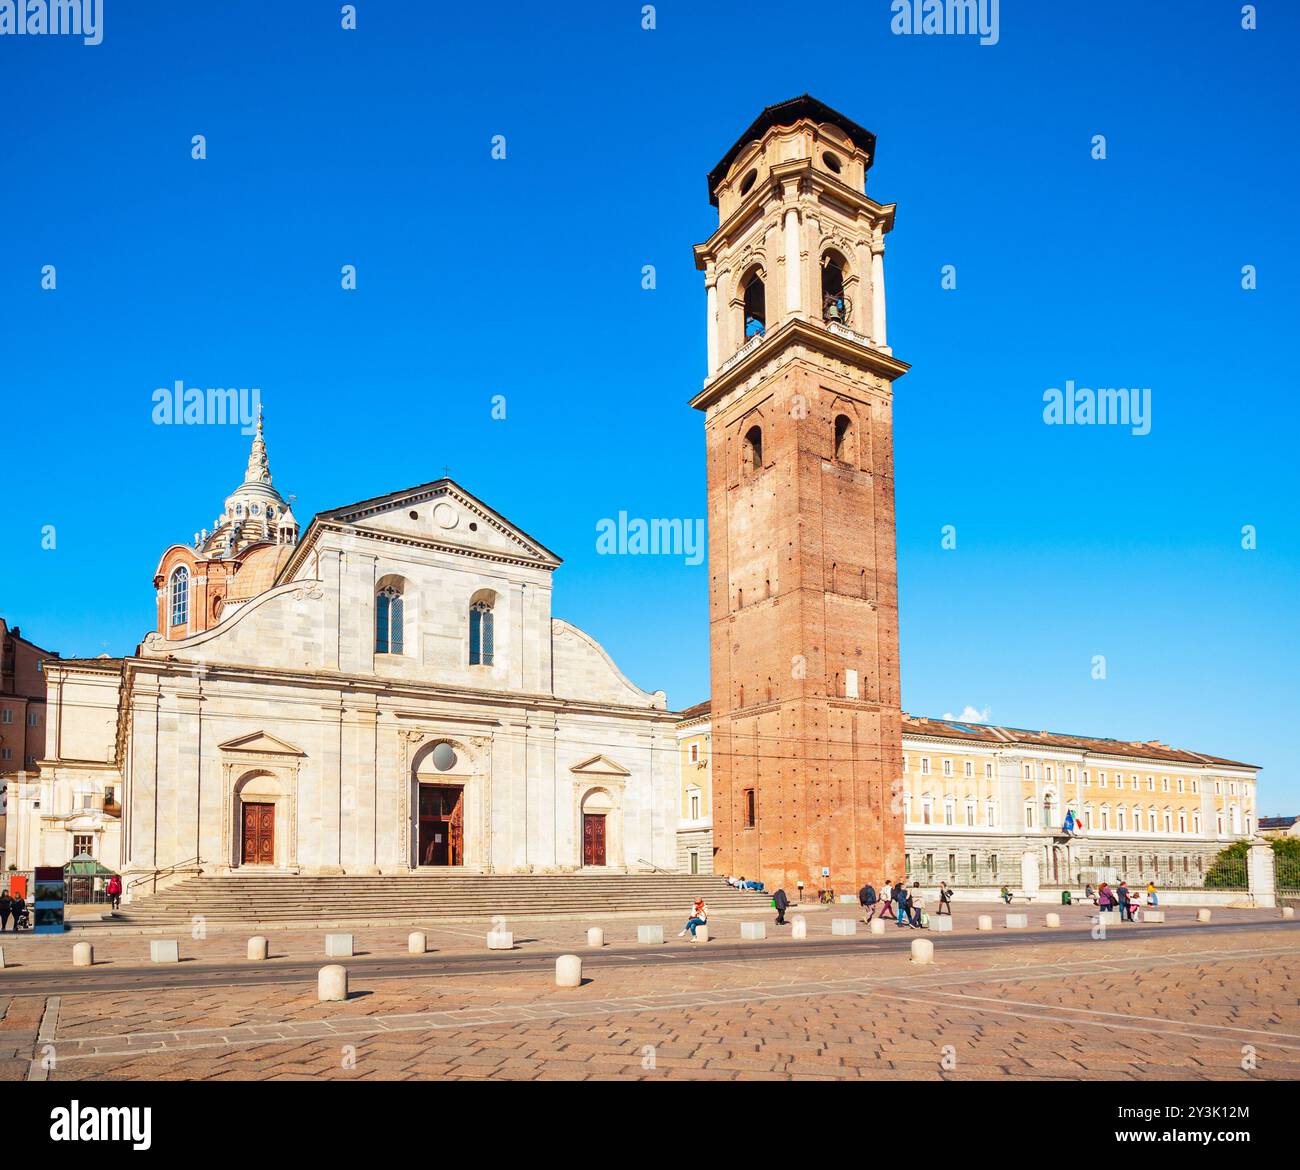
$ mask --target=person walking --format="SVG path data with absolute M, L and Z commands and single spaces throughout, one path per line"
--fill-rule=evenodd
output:
M 789 905 L 788 898 L 783 888 L 778 888 L 773 898 L 773 904 L 777 912 L 776 919 L 776 925 L 786 925 L 785 912 Z
M 110 904 L 111 908 L 115 911 L 119 908 L 122 891 L 122 883 L 119 875 L 114 874 L 108 878 L 106 885 L 106 891 Z
M 939 905 L 937 914 L 951 916 L 950 904 L 952 899 L 952 891 L 943 880 L 939 887 Z
M 878 908 L 878 917 L 883 918 L 892 915 L 891 905 L 892 901 L 892 881 L 889 879 L 885 879 L 882 885 L 882 889 L 880 893 L 880 902 Z
M 1146 889 L 1147 899 L 1147 905 L 1154 910 L 1158 905 L 1158 899 L 1157 888 L 1153 880 L 1148 882 Z
M 0 892 L 0 932 L 3 932 L 7 927 L 9 919 L 12 913 L 12 900 L 7 890 Z
M 696 934 L 698 927 L 707 924 L 707 907 L 703 898 L 695 898 L 692 910 L 685 926 L 678 936 L 683 937 L 689 932 L 693 942 L 698 940 Z
M 922 924 L 922 917 L 924 910 L 924 899 L 919 881 L 915 881 L 909 895 L 907 908 L 910 925 L 914 928 L 920 928 Z
M 870 922 L 878 899 L 877 892 L 868 881 L 859 892 L 859 901 L 865 913 L 864 922 Z
M 908 904 L 910 900 L 907 889 L 902 882 L 896 882 L 893 893 L 897 916 L 897 926 L 901 928 L 908 923 Z
M 1134 904 L 1126 880 L 1122 880 L 1118 889 L 1118 897 L 1121 913 L 1121 922 L 1133 922 Z

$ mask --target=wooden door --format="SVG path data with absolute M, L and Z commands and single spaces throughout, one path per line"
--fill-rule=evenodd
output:
M 275 807 L 273 803 L 243 803 L 242 864 L 274 864 Z
M 583 855 L 583 866 L 604 866 L 606 862 L 605 816 L 600 814 L 584 814 Z

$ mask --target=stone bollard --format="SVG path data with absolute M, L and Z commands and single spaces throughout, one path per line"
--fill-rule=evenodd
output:
M 991 915 L 979 915 L 977 921 L 977 930 L 982 931 L 991 931 L 993 928 L 993 920 Z
M 1024 913 L 1007 913 L 1005 916 L 1005 925 L 1007 929 L 1026 929 L 1028 926 L 1028 915 Z
M 1104 926 L 1119 925 L 1121 921 L 1121 916 L 1119 910 L 1107 910 L 1105 911 L 1099 911 L 1097 918 L 1099 924 Z
M 150 944 L 150 960 L 155 963 L 179 963 L 178 944 L 176 940 L 152 940 Z
M 603 947 L 604 943 L 603 929 L 598 927 L 590 927 L 587 932 L 587 946 L 597 948 Z
M 1207 908 L 1200 908 L 1197 912 L 1197 917 L 1196 921 L 1199 923 L 1207 923 L 1211 922 L 1212 918 L 1211 910 Z
M 808 934 L 807 921 L 803 913 L 793 917 L 792 922 L 792 927 L 791 938 L 796 940 L 803 939 L 807 940 Z
M 486 939 L 488 949 L 499 950 L 512 950 L 514 946 L 512 932 L 495 928 L 487 933 Z
M 953 920 L 951 916 L 946 915 L 941 917 L 937 916 L 931 918 L 930 923 L 931 928 L 937 932 L 953 932 Z
M 1045 918 L 1045 925 L 1049 928 L 1059 928 L 1061 924 L 1060 914 L 1053 912 L 1048 912 Z
M 581 958 L 576 955 L 562 955 L 557 958 L 555 979 L 556 987 L 580 987 L 582 982 L 582 965 Z
M 73 966 L 86 967 L 92 966 L 94 961 L 93 956 L 93 946 L 88 943 L 82 942 L 74 945 L 73 950 Z
M 645 924 L 637 927 L 637 939 L 639 944 L 648 945 L 658 945 L 664 943 L 664 929 L 662 925 Z
M 427 953 L 427 935 L 423 932 L 411 932 L 408 936 L 408 953 L 418 955 Z
M 833 936 L 847 936 L 856 934 L 857 920 L 853 918 L 835 918 L 831 922 Z
M 869 928 L 869 933 L 877 936 L 885 934 L 886 930 L 886 925 L 883 919 L 873 918 L 870 923 Z
M 0 947 L 0 970 L 3 970 L 5 966 L 3 949 L 4 948 Z
M 353 934 L 339 934 L 327 934 L 325 939 L 326 945 L 325 949 L 327 957 L 349 957 L 353 955 Z
M 1293 919 L 1295 915 L 1295 911 L 1293 907 L 1289 906 L 1284 906 L 1282 909 L 1282 919 Z
M 709 929 L 707 923 L 698 926 L 694 938 L 695 942 L 709 942 Z
M 1153 923 L 1165 923 L 1165 915 L 1163 911 L 1159 910 L 1144 910 L 1142 913 L 1142 921 Z
M 933 962 L 934 948 L 933 942 L 927 939 L 913 939 L 911 945 L 911 962 L 921 964 L 929 964 Z
M 267 960 L 269 955 L 269 943 L 266 937 L 256 936 L 249 939 L 247 943 L 247 959 L 254 961 Z
M 348 972 L 344 966 L 335 964 L 326 966 L 320 969 L 318 975 L 318 1002 L 335 1002 L 346 1001 L 348 997 Z
M 741 936 L 742 940 L 764 940 L 766 937 L 766 922 L 741 922 Z

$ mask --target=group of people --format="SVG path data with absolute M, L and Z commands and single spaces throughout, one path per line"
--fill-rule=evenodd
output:
M 764 892 L 764 882 L 749 880 L 742 876 L 728 876 L 724 879 L 728 885 L 734 888 L 759 892 Z
M 1102 911 L 1118 910 L 1121 916 L 1121 921 L 1134 922 L 1136 910 L 1142 905 L 1142 894 L 1130 890 L 1126 880 L 1122 880 L 1117 887 L 1112 889 L 1108 882 L 1102 882 L 1095 892 L 1090 884 L 1086 885 L 1085 896 Z M 1159 902 L 1157 889 L 1154 882 L 1148 882 L 1145 892 L 1146 904 L 1149 908 L 1157 907 Z
M 21 892 L 11 896 L 7 890 L 0 893 L 0 932 L 7 930 L 9 921 L 12 917 L 14 934 L 18 932 L 20 928 L 26 928 L 30 926 L 28 906 Z
M 930 920 L 919 881 L 915 881 L 909 889 L 903 882 L 886 879 L 879 893 L 869 882 L 859 892 L 859 902 L 865 913 L 864 922 L 870 922 L 873 917 L 895 920 L 898 927 L 928 928 Z M 939 884 L 937 914 L 951 916 L 952 891 L 942 880 Z

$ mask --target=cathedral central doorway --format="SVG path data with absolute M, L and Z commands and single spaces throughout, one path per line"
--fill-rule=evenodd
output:
M 463 787 L 420 784 L 418 806 L 418 846 L 417 865 L 422 866 L 463 866 Z
M 242 832 L 241 865 L 273 865 L 275 860 L 275 804 L 244 802 L 242 806 Z

